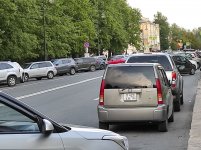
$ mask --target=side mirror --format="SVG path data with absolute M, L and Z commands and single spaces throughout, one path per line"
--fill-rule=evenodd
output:
M 185 66 L 177 66 L 177 67 L 179 71 L 183 71 L 185 68 Z
M 52 123 L 48 120 L 47 119 L 43 119 L 42 122 L 42 133 L 48 135 L 52 133 L 54 129 L 54 127 Z
M 59 66 L 59 64 L 55 64 L 55 66 Z

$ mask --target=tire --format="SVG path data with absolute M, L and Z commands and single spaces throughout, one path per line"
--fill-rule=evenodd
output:
M 107 123 L 99 122 L 99 127 L 100 129 L 109 130 L 109 124 Z
M 168 122 L 174 122 L 174 110 L 173 108 L 172 113 L 169 119 L 168 118 Z
M 24 76 L 24 81 L 27 82 L 29 81 L 29 75 L 26 73 Z
M 13 76 L 9 76 L 7 79 L 7 83 L 9 87 L 10 86 L 11 87 L 16 85 L 17 79 L 16 77 L 12 75 Z
M 76 72 L 75 68 L 71 68 L 70 71 L 70 75 L 75 75 Z
M 190 72 L 190 73 L 188 74 L 193 75 L 195 74 L 195 70 L 194 67 L 193 67 Z
M 51 71 L 50 70 L 47 74 L 47 78 L 49 79 L 53 79 L 54 77 L 54 73 Z
M 100 70 L 103 70 L 105 67 L 102 63 L 100 66 Z
M 164 121 L 159 123 L 158 126 L 158 131 L 163 132 L 167 132 L 168 130 L 168 120 L 167 119 Z
M 42 79 L 42 77 L 38 77 L 35 79 L 40 80 Z
M 93 72 L 97 69 L 96 68 L 93 64 L 91 67 L 90 65 L 90 71 Z
M 181 103 L 180 95 L 177 94 L 177 96 L 176 100 L 177 100 L 174 104 L 174 110 L 177 112 L 181 111 L 180 110 L 180 104 L 181 106 L 180 101 Z

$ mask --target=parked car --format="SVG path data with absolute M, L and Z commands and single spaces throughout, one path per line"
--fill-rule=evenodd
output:
M 168 131 L 168 121 L 173 122 L 174 120 L 173 96 L 171 90 L 170 84 L 166 76 L 165 72 L 163 68 L 160 64 L 154 63 L 134 63 L 130 64 L 123 64 L 109 65 L 104 74 L 100 89 L 100 96 L 98 108 L 99 128 L 108 129 L 110 124 L 126 122 L 153 122 L 158 123 L 158 131 Z
M 186 57 L 179 55 L 172 55 L 172 57 L 178 69 L 181 74 L 187 74 L 194 75 L 196 70 L 196 66 L 191 63 Z
M 201 58 L 199 58 L 197 54 L 196 53 L 196 52 L 187 51 L 184 53 L 189 54 L 193 57 L 191 58 L 196 61 L 198 66 L 199 69 L 201 66 Z
M 0 62 L 0 83 L 7 83 L 8 86 L 15 86 L 17 82 L 24 82 L 24 71 L 20 65 L 16 62 L 7 61 L 4 61 Z
M 198 68 L 198 63 L 194 60 L 193 59 L 191 54 L 183 52 L 176 52 L 178 53 L 174 53 L 185 57 L 195 66 L 196 70 L 200 68 Z
M 104 60 L 105 61 L 107 61 L 107 57 L 104 55 L 100 55 L 98 56 L 92 56 L 95 58 L 100 58 Z
M 51 63 L 53 62 L 47 61 L 43 61 L 39 62 L 34 62 L 25 64 L 24 70 L 25 76 L 25 81 L 27 81 L 31 78 L 36 78 L 37 80 L 41 80 L 42 78 L 46 78 L 50 79 L 54 78 L 54 77 L 57 73 L 57 71 L 53 64 Z
M 59 124 L 37 111 L 25 104 L 4 93 L 0 92 L 0 141 L 1 149 L 7 150 L 5 149 L 31 150 L 35 149 L 52 150 L 50 149 L 59 150 L 101 150 L 105 149 L 114 150 L 129 150 L 128 141 L 126 137 L 120 135 L 113 132 L 99 129 L 71 127 L 67 125 L 63 125 Z
M 114 55 L 116 56 L 112 56 L 107 62 L 107 64 L 114 64 L 125 63 L 126 60 L 128 56 L 126 55 Z
M 78 71 L 84 71 L 82 70 L 92 71 L 92 72 L 96 70 L 99 66 L 99 64 L 97 63 L 95 58 L 91 57 L 83 57 L 79 58 L 74 58 L 75 61 L 77 66 L 78 66 Z
M 76 72 L 78 67 L 75 62 L 74 59 L 70 58 L 63 58 L 59 59 L 54 59 L 50 61 L 54 64 L 54 65 L 57 71 L 57 75 L 63 75 L 68 73 L 72 75 L 74 75 Z
M 171 84 L 172 92 L 175 98 L 174 99 L 174 110 L 176 111 L 180 111 L 180 105 L 183 104 L 183 79 L 176 66 L 170 54 L 164 53 L 149 53 L 147 54 L 135 54 L 131 56 L 128 58 L 126 63 L 158 63 L 162 65 L 165 70 L 166 74 L 168 79 Z
M 98 69 L 102 70 L 106 68 L 106 61 L 105 61 L 101 58 L 96 58 L 97 68 Z

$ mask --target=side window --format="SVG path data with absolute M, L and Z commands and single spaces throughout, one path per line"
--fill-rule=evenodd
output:
M 79 63 L 83 63 L 83 61 L 84 60 L 80 59 L 75 60 Z
M 45 62 L 44 65 L 45 63 L 45 67 L 52 67 L 52 64 L 49 62 Z
M 39 68 L 42 68 L 47 67 L 46 63 L 38 63 Z
M 158 71 L 159 74 L 158 74 L 161 81 L 163 85 L 166 85 L 162 72 L 162 70 L 160 68 Z
M 69 63 L 68 60 L 64 59 L 66 60 L 62 60 L 62 64 L 68 64 Z
M 29 118 L 21 113 L 10 107 L 0 102 L 0 134 L 3 133 L 7 132 L 8 133 L 27 133 L 38 132 L 40 131 L 37 123 L 33 120 Z
M 164 70 L 161 70 L 165 83 L 168 87 L 169 83 L 168 79 Z
M 0 66 L 0 70 L 10 69 L 13 68 L 11 65 L 5 63 L 1 63 Z
M 39 66 L 36 62 L 36 64 L 33 64 L 30 69 L 35 69 L 39 68 Z

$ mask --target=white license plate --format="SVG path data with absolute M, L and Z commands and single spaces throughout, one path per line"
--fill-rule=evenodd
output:
M 125 94 L 121 94 L 121 100 L 126 101 L 137 101 L 137 94 L 135 93 L 127 93 Z

